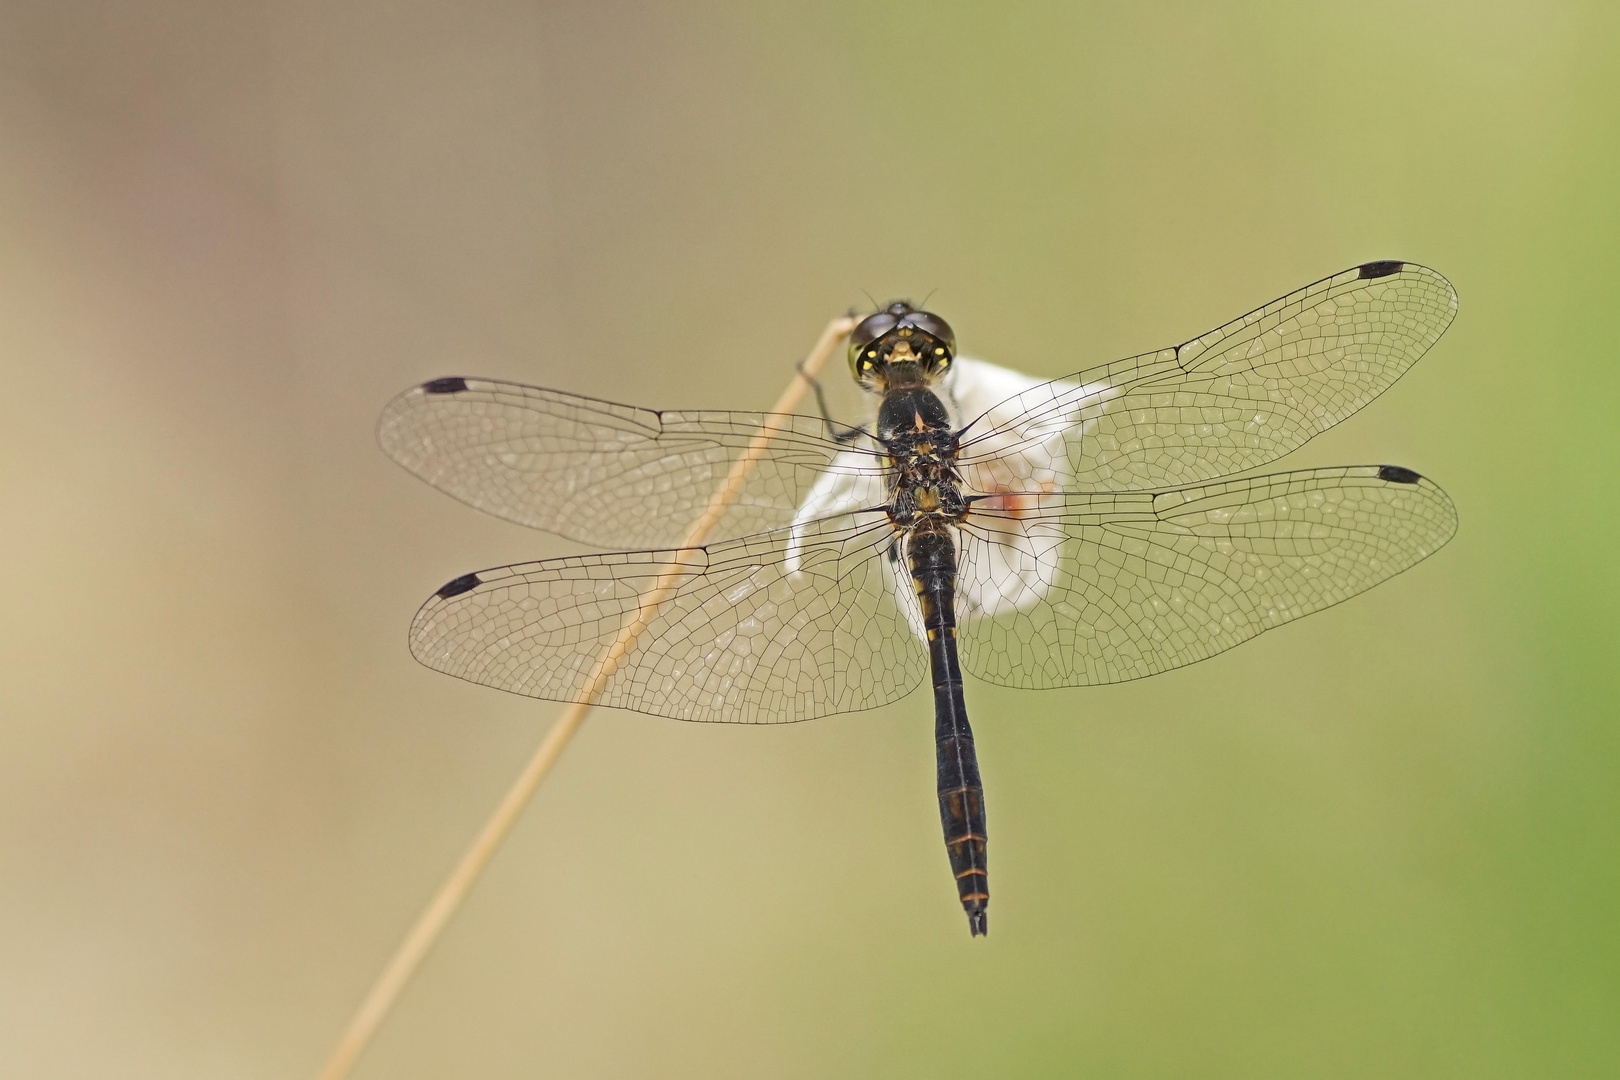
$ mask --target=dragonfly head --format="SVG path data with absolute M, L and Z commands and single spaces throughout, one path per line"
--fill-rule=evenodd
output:
M 900 365 L 916 365 L 908 371 L 917 373 L 909 381 L 927 382 L 947 370 L 955 355 L 955 336 L 949 325 L 939 316 L 916 308 L 906 301 L 898 301 L 862 320 L 851 333 L 849 357 L 852 374 L 867 389 L 879 388 L 901 373 Z

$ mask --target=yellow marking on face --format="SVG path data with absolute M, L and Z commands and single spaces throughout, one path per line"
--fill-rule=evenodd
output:
M 920 411 L 914 410 L 914 418 L 915 430 L 918 432 L 925 432 L 927 428 L 920 414 Z

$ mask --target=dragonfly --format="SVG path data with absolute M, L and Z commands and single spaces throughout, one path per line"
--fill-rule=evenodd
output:
M 1390 579 L 1438 550 L 1457 530 L 1455 506 L 1435 483 L 1400 465 L 1257 471 L 1357 412 L 1390 386 L 1434 344 L 1456 315 L 1457 295 L 1445 277 L 1416 263 L 1379 260 L 1326 277 L 1183 343 L 1045 380 L 958 354 L 954 331 L 941 316 L 900 300 L 863 318 L 848 336 L 849 367 L 870 405 L 866 424 L 843 429 L 821 404 L 819 416 L 730 411 L 656 411 L 495 379 L 447 376 L 411 388 L 384 408 L 378 442 L 396 462 L 443 492 L 494 516 L 608 550 L 480 570 L 452 579 L 424 602 L 408 630 L 413 656 L 436 671 L 523 696 L 628 709 L 688 721 L 771 725 L 870 709 L 904 698 L 928 679 L 934 695 L 938 806 L 950 865 L 972 937 L 987 934 L 988 887 L 986 807 L 963 677 L 1034 690 L 1123 682 L 1191 664 Z M 677 546 L 745 454 L 758 458 L 701 547 Z

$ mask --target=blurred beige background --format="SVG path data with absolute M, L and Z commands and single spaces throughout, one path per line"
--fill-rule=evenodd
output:
M 1374 257 L 1419 260 L 1452 277 L 1463 303 L 1451 332 L 1396 389 L 1288 463 L 1398 462 L 1435 477 L 1460 505 L 1462 532 L 1439 556 L 1371 594 L 1200 665 L 1127 686 L 1033 694 L 969 685 L 993 824 L 994 935 L 970 942 L 939 845 L 926 693 L 877 712 L 776 729 L 705 727 L 610 711 L 593 715 L 357 1070 L 356 1077 L 1066 1077 L 1611 1076 L 1620 1048 L 1616 679 L 1616 288 L 1620 19 L 1600 2 L 978 6 L 139 2 L 0 3 L 0 549 L 7 576 L 0 639 L 0 1075 L 23 1077 L 292 1077 L 312 1075 L 386 956 L 560 709 L 459 683 L 415 665 L 403 643 L 411 612 L 443 580 L 476 568 L 579 549 L 478 515 L 410 478 L 376 451 L 372 423 L 391 394 L 432 375 L 488 374 L 657 406 L 765 407 L 828 316 L 873 297 L 932 294 L 969 353 L 1047 376 L 1184 339 L 1325 274 Z

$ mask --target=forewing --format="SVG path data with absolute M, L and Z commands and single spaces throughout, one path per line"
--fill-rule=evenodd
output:
M 1006 460 L 1017 459 L 1023 473 L 1069 473 L 1074 490 L 1136 490 L 1193 483 L 1253 468 L 1275 460 L 1354 413 L 1392 384 L 1438 339 L 1454 317 L 1458 300 L 1449 282 L 1433 270 L 1411 263 L 1367 263 L 1317 282 L 1182 345 L 1092 368 L 1013 396 L 967 427 L 959 459 L 967 485 L 984 492 L 1007 490 Z
M 790 522 L 804 494 L 844 448 L 829 438 L 821 419 L 740 412 L 658 412 L 520 384 L 485 379 L 447 378 L 425 383 L 398 396 L 385 408 L 378 425 L 379 444 L 400 465 L 451 496 L 495 516 L 596 546 L 622 548 L 677 546 L 717 493 L 740 457 L 769 431 L 768 444 L 708 537 L 725 539 L 778 528 Z
M 926 655 L 899 603 L 916 602 L 895 586 L 894 567 L 885 554 L 894 536 L 886 519 L 861 523 L 849 516 L 687 550 L 610 553 L 508 566 L 458 578 L 429 599 L 413 621 L 409 640 L 416 659 L 438 671 L 515 693 L 557 701 L 586 701 L 686 720 L 749 723 L 787 722 L 870 708 L 899 698 L 917 686 L 927 668 Z M 615 657 L 597 696 L 584 693 L 607 655 Z M 662 589 L 666 600 L 654 610 L 645 603 Z
M 994 684 L 1028 688 L 1088 685 L 1136 679 L 1207 658 L 1283 623 L 1336 604 L 1407 569 L 1445 544 L 1456 529 L 1456 511 L 1444 491 L 1415 473 L 1395 467 L 1361 466 L 1288 472 L 1161 491 L 1055 495 L 976 510 L 962 531 L 960 642 L 963 669 Z

